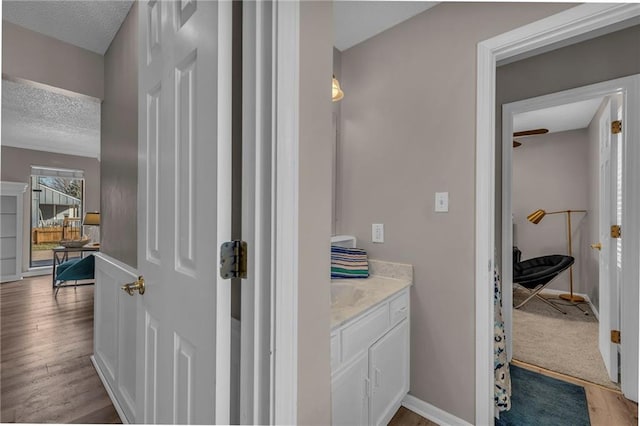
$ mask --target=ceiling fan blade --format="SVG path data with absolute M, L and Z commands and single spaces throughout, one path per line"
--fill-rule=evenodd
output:
M 513 132 L 513 136 L 519 137 L 517 136 L 527 136 L 534 135 L 545 134 L 549 132 L 549 130 L 544 128 L 539 128 L 541 129 L 535 129 L 517 132 Z
M 513 146 L 514 148 L 518 147 L 522 145 L 522 143 L 515 140 L 513 140 Z

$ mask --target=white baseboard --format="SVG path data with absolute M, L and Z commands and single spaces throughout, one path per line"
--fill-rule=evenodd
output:
M 593 312 L 595 317 L 599 320 L 599 315 L 598 311 L 595 307 L 587 294 L 578 293 L 574 293 L 574 295 L 583 297 L 590 307 Z M 551 289 L 546 289 L 541 292 L 541 295 L 550 295 L 557 296 L 561 294 L 566 294 L 567 292 L 566 291 Z
M 1 283 L 9 282 L 13 282 L 22 280 L 22 277 L 19 275 L 12 275 L 10 276 L 4 276 L 1 281 Z
M 32 277 L 52 274 L 52 265 L 47 267 L 30 268 L 28 271 L 22 272 L 22 277 Z
M 93 354 L 90 358 L 93 365 L 101 381 L 121 420 L 123 424 L 129 424 L 131 423 L 124 413 L 120 405 L 112 391 L 106 379 L 98 365 Z
M 411 395 L 406 395 L 402 402 L 402 406 L 442 426 L 471 426 L 471 423 L 470 423 L 434 406 Z

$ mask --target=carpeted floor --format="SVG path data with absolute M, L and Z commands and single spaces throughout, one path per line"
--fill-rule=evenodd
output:
M 619 390 L 619 385 L 610 381 L 598 348 L 598 322 L 587 304 L 581 304 L 582 308 L 588 311 L 590 315 L 586 315 L 573 306 L 560 306 L 567 314 L 563 315 L 535 298 L 522 308 L 513 310 L 513 358 L 522 361 L 610 388 Z M 529 293 L 516 285 L 514 292 L 514 306 L 520 303 Z M 558 300 L 558 304 L 568 302 Z

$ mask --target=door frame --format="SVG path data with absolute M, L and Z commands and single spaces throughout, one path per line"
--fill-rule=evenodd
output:
M 512 214 L 513 178 L 512 174 L 513 156 L 512 138 L 513 130 L 513 117 L 518 114 L 550 107 L 568 104 L 596 98 L 602 98 L 620 93 L 624 95 L 625 102 L 624 111 L 633 101 L 633 88 L 640 80 L 639 74 L 554 93 L 514 102 L 503 105 L 502 118 L 502 218 L 510 218 Z M 502 255 L 500 264 L 502 288 L 507 290 L 502 292 L 503 302 L 503 316 L 507 346 L 507 354 L 509 361 L 512 359 L 513 327 L 512 315 L 513 307 L 512 289 L 513 285 L 513 257 L 512 253 L 513 239 L 513 229 L 511 220 L 502 220 L 502 239 L 501 243 Z M 640 223 L 630 224 L 632 217 L 623 217 L 623 229 L 628 229 L 631 224 L 640 230 Z M 627 145 L 629 132 L 625 130 L 622 134 L 622 145 L 623 153 Z M 629 172 L 623 175 L 623 189 L 630 185 L 625 179 L 629 178 Z M 630 340 L 626 339 L 621 345 L 621 349 L 628 344 Z M 628 310 L 622 316 L 632 314 Z M 638 100 L 636 95 L 635 100 L 637 106 Z M 587 208 L 582 205 L 576 208 Z M 621 306 L 617 307 L 621 314 Z M 623 365 L 623 359 L 619 365 Z M 624 116 L 629 117 L 625 112 Z
M 475 424 L 492 424 L 494 415 L 494 392 L 493 343 L 494 323 L 493 294 L 493 271 L 495 263 L 495 171 L 495 113 L 496 65 L 498 61 L 516 60 L 544 49 L 548 51 L 563 43 L 567 45 L 579 38 L 586 39 L 589 33 L 597 31 L 602 34 L 610 27 L 640 15 L 640 4 L 583 4 L 546 18 L 480 42 L 477 48 L 476 160 L 475 265 L 476 382 L 475 387 Z M 634 322 L 621 324 L 628 332 L 629 339 L 638 339 L 637 307 L 638 303 L 638 287 L 627 283 L 638 282 L 640 268 L 626 268 L 621 289 L 623 308 L 635 310 Z M 640 169 L 626 167 L 632 187 L 628 187 L 624 195 L 627 202 L 623 215 L 640 214 L 640 198 L 637 194 L 640 189 L 636 183 L 640 178 Z M 625 394 L 637 400 L 638 386 L 638 365 L 629 366 L 628 376 L 635 382 L 622 389 Z M 640 165 L 640 145 L 629 143 L 625 158 L 633 164 Z M 628 255 L 635 254 L 634 265 L 639 265 L 638 237 L 630 241 Z M 626 130 L 632 134 L 640 134 L 639 121 L 627 121 Z M 627 345 L 627 358 L 634 353 L 637 360 L 638 347 L 637 343 Z M 628 235 L 640 236 L 640 229 L 628 229 Z M 632 111 L 627 107 L 626 116 L 638 116 L 640 111 Z M 635 86 L 634 93 L 638 94 L 639 88 Z
M 272 179 L 274 183 L 271 197 L 273 209 L 272 232 L 274 243 L 272 250 L 272 283 L 277 283 L 277 289 L 272 287 L 272 327 L 271 340 L 274 353 L 271 366 L 271 424 L 297 424 L 298 376 L 298 249 L 299 235 L 298 231 L 299 215 L 298 203 L 299 167 L 299 47 L 300 1 L 276 0 L 273 4 L 273 32 L 274 38 L 272 88 L 274 92 L 273 145 Z

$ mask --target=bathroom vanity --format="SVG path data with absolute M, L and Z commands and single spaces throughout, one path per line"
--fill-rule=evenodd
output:
M 413 280 L 413 270 L 411 265 L 369 260 L 370 278 L 363 279 L 332 280 L 331 288 L 332 304 L 331 360 L 332 380 L 332 421 L 334 425 L 386 425 L 396 412 L 409 389 L 410 307 L 410 286 Z

